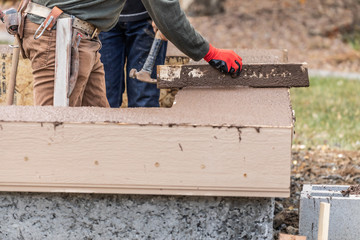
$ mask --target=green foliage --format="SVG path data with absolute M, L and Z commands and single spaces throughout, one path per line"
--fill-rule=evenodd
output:
M 351 150 L 360 150 L 360 80 L 349 80 L 330 78 L 311 78 L 309 88 L 297 88 L 291 89 L 291 95 L 293 107 L 296 116 L 294 144 L 300 144 L 309 147 L 313 147 L 319 145 L 328 145 L 333 148 L 339 148 Z
M 4 40 L 0 40 L 0 45 L 4 45 L 13 44 L 11 42 Z
M 360 31 L 354 31 L 356 32 L 348 33 L 343 35 L 343 40 L 347 43 L 355 50 L 360 51 Z

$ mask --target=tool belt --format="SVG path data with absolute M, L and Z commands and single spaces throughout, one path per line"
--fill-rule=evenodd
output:
M 93 25 L 92 24 L 75 17 L 62 12 L 61 10 L 57 8 L 56 7 L 53 9 L 51 9 L 42 5 L 31 2 L 29 2 L 24 12 L 27 14 L 31 14 L 45 18 L 45 20 L 41 26 L 39 28 L 43 27 L 42 31 L 47 30 L 51 30 L 56 23 L 56 19 L 59 18 L 72 18 L 73 20 L 73 25 L 72 23 L 73 28 L 77 29 L 84 33 L 90 37 L 90 39 L 97 37 L 100 31 Z M 53 15 L 51 14 L 58 14 L 58 16 L 55 16 L 55 19 L 50 19 L 50 21 L 46 21 Z M 60 11 L 55 12 L 54 9 L 56 8 Z M 40 35 L 41 37 L 41 32 Z
M 72 18 L 72 31 L 71 54 L 71 59 L 69 63 L 70 67 L 70 76 L 68 80 L 69 87 L 68 90 L 68 96 L 69 98 L 75 86 L 78 77 L 79 67 L 79 46 L 81 39 L 92 39 L 97 37 L 100 31 L 93 25 L 74 16 L 66 14 L 62 10 L 55 6 L 55 7 L 51 9 L 46 7 L 29 1 L 24 11 L 25 16 L 28 14 L 30 14 L 41 17 L 45 19 L 36 31 L 34 35 L 34 39 L 37 39 L 41 37 L 45 30 L 51 31 L 57 23 L 57 19 L 62 18 Z

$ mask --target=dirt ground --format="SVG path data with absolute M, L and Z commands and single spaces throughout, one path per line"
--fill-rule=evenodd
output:
M 360 152 L 356 151 L 347 151 L 331 149 L 325 146 L 319 146 L 309 149 L 304 149 L 303 146 L 293 146 L 291 172 L 291 197 L 286 199 L 276 198 L 275 212 L 274 229 L 276 236 L 279 232 L 298 235 L 299 219 L 299 215 L 300 195 L 303 184 L 318 184 L 341 185 L 360 185 Z

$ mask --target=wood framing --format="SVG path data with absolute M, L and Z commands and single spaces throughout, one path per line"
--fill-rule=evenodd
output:
M 244 64 L 239 78 L 233 78 L 227 74 L 220 74 L 218 70 L 207 64 L 205 65 L 191 65 L 173 66 L 169 65 L 158 66 L 158 74 L 157 78 L 158 84 L 158 88 L 170 88 L 216 86 L 229 87 L 238 86 L 261 87 L 308 87 L 309 83 L 308 72 L 306 64 L 292 64 L 280 63 L 276 64 L 270 63 L 267 64 L 263 63 L 254 63 L 250 64 Z
M 293 122 L 288 89 L 253 89 L 241 88 L 231 89 L 214 88 L 210 89 L 185 89 L 179 92 L 174 107 L 170 109 L 142 109 L 61 108 L 47 107 L 0 107 L 0 146 L 1 150 L 0 191 L 85 192 L 104 193 L 192 195 L 279 197 L 289 197 L 291 148 Z
M 78 124 L 64 123 L 58 126 L 51 123 L 2 123 L 2 137 L 7 139 L 7 149 L 1 162 L 0 189 L 4 191 L 50 191 L 110 193 L 155 194 L 206 195 L 233 196 L 288 196 L 289 169 L 282 164 L 290 158 L 290 151 L 283 153 L 284 148 L 290 149 L 291 130 L 266 128 L 259 132 L 254 128 L 223 128 L 179 126 L 144 126 L 105 124 Z M 263 138 L 271 140 L 271 142 L 264 141 Z

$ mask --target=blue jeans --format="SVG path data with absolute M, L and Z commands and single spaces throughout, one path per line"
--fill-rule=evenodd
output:
M 125 89 L 125 78 L 124 67 L 126 62 L 126 80 L 128 103 L 128 107 L 159 107 L 159 96 L 160 92 L 156 85 L 143 82 L 129 77 L 130 70 L 134 68 L 140 71 L 142 68 L 150 51 L 153 40 L 155 35 L 150 20 L 143 20 L 134 22 L 118 22 L 116 26 L 108 32 L 103 32 L 99 36 L 103 46 L 100 51 L 101 55 L 101 60 L 104 64 L 107 96 L 109 103 L 111 107 L 120 107 L 122 103 L 122 95 Z M 167 43 L 163 43 L 157 58 L 152 74 L 152 78 L 156 78 L 156 65 L 160 65 L 164 64 L 166 53 Z

